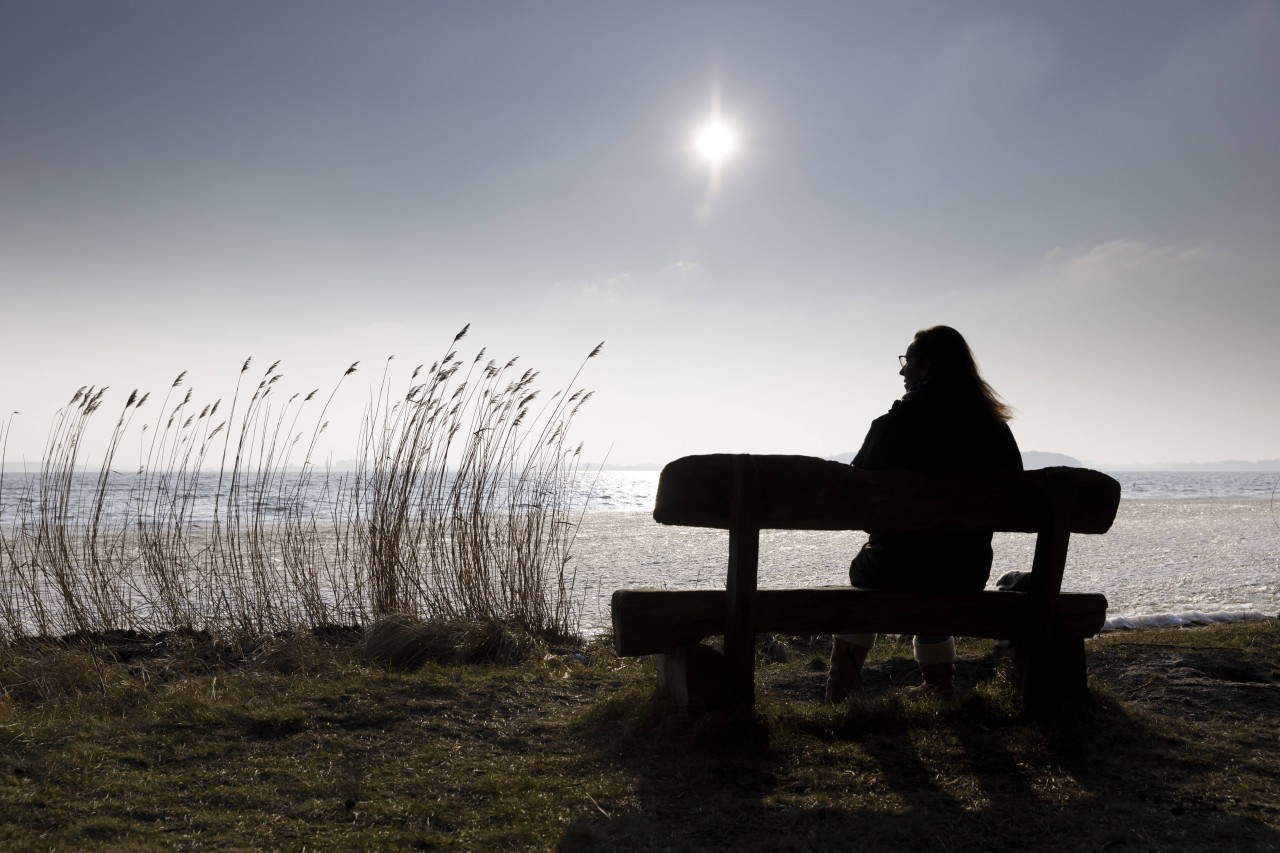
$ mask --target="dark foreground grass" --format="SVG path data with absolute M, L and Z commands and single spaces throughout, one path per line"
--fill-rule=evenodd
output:
M 687 722 L 667 718 L 653 690 L 652 664 L 617 660 L 607 649 L 541 647 L 519 665 L 426 665 L 410 673 L 364 662 L 348 634 L 283 638 L 248 649 L 222 648 L 196 636 L 105 659 L 70 647 L 7 648 L 0 656 L 0 847 L 7 849 L 420 849 L 705 850 L 906 849 L 910 850 L 1280 848 L 1280 623 L 1270 622 L 1109 635 L 1090 645 L 1094 701 L 1085 705 L 1028 711 L 990 682 L 990 645 L 973 642 L 962 647 L 961 697 L 951 704 L 910 698 L 898 688 L 911 669 L 906 644 L 878 645 L 862 692 L 848 708 L 820 707 L 823 647 L 792 642 L 792 662 L 760 665 L 760 727 L 711 715 Z

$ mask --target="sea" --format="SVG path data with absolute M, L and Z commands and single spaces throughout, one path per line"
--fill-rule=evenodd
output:
M 1110 471 L 1121 485 L 1123 499 L 1111 530 L 1105 535 L 1076 535 L 1071 539 L 1063 591 L 1100 592 L 1109 598 L 1107 629 L 1181 625 L 1273 617 L 1280 615 L 1280 471 Z M 658 476 L 656 471 L 602 472 L 591 490 L 591 511 L 584 516 L 575 550 L 581 560 L 577 584 L 585 593 L 584 624 L 607 630 L 609 597 L 614 589 L 644 587 L 680 589 L 723 587 L 727 564 L 727 534 L 722 531 L 663 527 L 650 519 Z M 764 531 L 761 538 L 760 587 L 769 589 L 847 583 L 848 563 L 866 539 L 860 532 Z M 1035 536 L 1002 532 L 993 538 L 994 561 L 990 586 L 1005 572 L 1031 568 Z
M 1102 592 L 1109 598 L 1108 629 L 1201 623 L 1273 617 L 1280 613 L 1280 471 L 1112 471 L 1122 488 L 1122 502 L 1112 529 L 1106 535 L 1077 535 L 1072 538 L 1064 581 L 1065 591 Z M 655 524 L 651 516 L 660 472 L 607 470 L 580 475 L 567 491 L 566 513 L 577 528 L 571 565 L 582 630 L 589 634 L 608 630 L 609 599 L 614 589 L 644 587 L 678 589 L 723 587 L 728 551 L 726 532 Z M 764 531 L 761 541 L 760 587 L 767 589 L 847 583 L 848 563 L 866 538 L 859 532 Z M 191 523 L 197 527 L 212 520 L 218 478 L 216 473 L 190 481 L 145 487 L 131 474 L 109 477 L 100 523 L 124 522 L 149 508 L 138 506 L 137 494 L 148 494 L 150 500 L 183 500 Z M 39 513 L 41 497 L 36 476 L 9 472 L 0 479 L 0 537 Z M 1006 571 L 1029 569 L 1034 547 L 1034 535 L 996 534 L 991 584 Z M 74 474 L 73 500 L 55 511 L 46 506 L 43 518 L 59 517 L 66 524 L 84 523 L 92 505 L 97 475 Z M 331 474 L 332 482 L 311 482 L 304 494 L 317 518 L 331 517 L 331 502 L 350 482 Z M 296 475 L 289 475 L 259 497 L 256 509 L 265 517 L 289 511 L 289 502 L 279 496 L 295 493 Z

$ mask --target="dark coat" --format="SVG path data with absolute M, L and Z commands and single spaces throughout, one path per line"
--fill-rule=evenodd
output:
M 1020 450 L 1007 424 L 993 417 L 980 400 L 956 395 L 927 384 L 907 394 L 884 415 L 874 420 L 852 465 L 869 470 L 896 470 L 940 472 L 1022 471 Z M 947 592 L 980 591 L 985 584 L 992 565 L 991 533 L 982 531 L 940 532 L 871 532 L 867 543 L 849 568 L 852 584 L 859 587 Z

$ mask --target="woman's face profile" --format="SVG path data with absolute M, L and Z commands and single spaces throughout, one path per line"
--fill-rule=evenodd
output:
M 909 389 L 921 380 L 927 374 L 927 364 L 922 364 L 916 355 L 914 343 L 906 348 L 905 363 L 901 368 L 899 372 L 904 379 L 904 387 Z

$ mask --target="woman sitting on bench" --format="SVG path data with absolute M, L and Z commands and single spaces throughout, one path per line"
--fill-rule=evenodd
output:
M 934 472 L 1022 471 L 1020 451 L 1007 423 L 1012 411 L 980 376 L 971 351 L 961 333 L 944 325 L 918 331 L 904 355 L 899 357 L 906 393 L 886 414 L 874 420 L 852 465 L 862 469 Z M 920 532 L 870 532 L 868 541 L 850 565 L 850 583 L 858 588 L 948 593 L 977 592 L 984 588 L 992 565 L 991 532 L 980 531 Z M 835 635 L 825 696 L 827 702 L 843 701 L 858 678 L 876 634 Z M 955 646 L 953 637 L 916 636 L 913 648 L 925 682 L 919 687 L 949 699 L 953 692 Z

